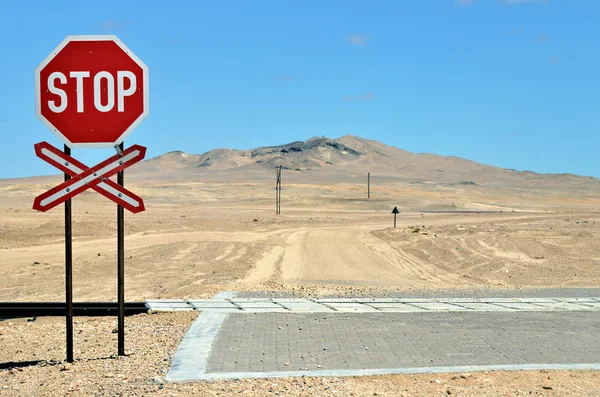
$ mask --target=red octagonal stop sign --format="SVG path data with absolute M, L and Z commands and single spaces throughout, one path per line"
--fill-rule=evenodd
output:
M 103 35 L 101 36 L 69 36 L 35 69 L 36 115 L 49 128 L 69 147 L 111 147 L 122 142 L 129 133 L 139 125 L 149 112 L 148 67 L 128 49 L 116 36 Z

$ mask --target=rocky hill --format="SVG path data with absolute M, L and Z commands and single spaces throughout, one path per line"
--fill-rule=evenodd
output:
M 380 142 L 348 135 L 337 139 L 314 137 L 306 141 L 298 141 L 282 145 L 257 148 L 250 150 L 216 149 L 203 154 L 190 154 L 179 151 L 171 152 L 148 160 L 136 166 L 132 174 L 133 178 L 211 181 L 260 181 L 273 179 L 274 167 L 281 166 L 298 182 L 349 183 L 363 179 L 368 172 L 381 180 L 426 184 L 481 185 L 500 187 L 506 186 L 527 188 L 531 187 L 579 189 L 600 188 L 600 179 L 569 174 L 539 174 L 527 171 L 518 171 L 491 166 L 456 157 L 412 153 Z

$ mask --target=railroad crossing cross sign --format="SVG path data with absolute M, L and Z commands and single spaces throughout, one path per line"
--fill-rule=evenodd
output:
M 86 190 L 91 188 L 133 213 L 143 212 L 145 208 L 141 198 L 107 178 L 142 160 L 145 156 L 146 148 L 139 145 L 135 145 L 91 168 L 59 150 L 46 142 L 42 142 L 34 145 L 37 156 L 72 177 L 72 178 L 41 195 L 35 199 L 33 208 L 39 211 L 45 212 Z

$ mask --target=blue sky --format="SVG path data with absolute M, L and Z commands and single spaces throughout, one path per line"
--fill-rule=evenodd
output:
M 0 6 L 2 45 L 0 112 L 0 178 L 53 174 L 54 169 L 35 157 L 33 143 L 45 140 L 62 148 L 62 144 L 34 115 L 34 68 L 69 34 L 115 34 L 150 67 L 150 115 L 125 143 L 147 145 L 149 158 L 175 149 L 198 154 L 219 147 L 244 149 L 280 144 L 322 135 L 335 138 L 348 134 L 378 140 L 410 151 L 454 155 L 501 167 L 559 173 L 567 172 L 600 177 L 600 162 L 597 153 L 600 148 L 600 52 L 598 48 L 600 2 L 593 0 L 417 0 L 193 1 L 3 1 Z M 90 165 L 113 153 L 107 149 L 75 149 L 73 154 Z

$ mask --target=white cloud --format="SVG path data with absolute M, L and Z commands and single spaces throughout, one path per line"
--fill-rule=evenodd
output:
M 354 34 L 347 37 L 346 36 L 346 41 L 347 41 L 352 44 L 362 46 L 367 45 L 368 41 L 368 36 L 361 34 Z

